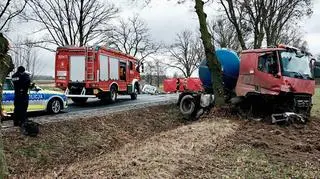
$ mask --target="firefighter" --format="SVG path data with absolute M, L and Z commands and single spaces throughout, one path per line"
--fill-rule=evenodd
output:
M 14 126 L 19 126 L 22 130 L 21 132 L 26 135 L 24 125 L 27 119 L 27 111 L 29 100 L 28 89 L 30 88 L 31 84 L 30 75 L 26 72 L 24 67 L 20 65 L 17 69 L 17 72 L 12 75 L 12 79 L 14 86 L 15 95 L 14 102 Z

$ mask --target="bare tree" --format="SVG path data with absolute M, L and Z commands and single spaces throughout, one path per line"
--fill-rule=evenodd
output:
M 145 61 L 145 73 L 144 71 L 145 75 L 145 79 L 148 84 L 152 85 L 153 83 L 153 73 L 155 70 L 155 66 L 153 62 L 151 61 Z
M 142 62 L 148 57 L 153 54 L 157 53 L 161 46 L 161 45 L 156 43 L 152 41 L 150 33 L 148 28 L 145 22 L 139 18 L 136 14 L 135 16 L 126 20 L 121 19 L 118 25 L 114 27 L 113 31 L 106 33 L 106 38 L 108 42 L 108 46 L 112 47 L 127 54 L 129 54 L 140 59 L 138 61 Z
M 52 44 L 60 46 L 71 45 L 84 46 L 89 42 L 98 43 L 97 39 L 101 38 L 103 33 L 108 29 L 108 24 L 111 19 L 115 17 L 119 10 L 112 4 L 108 3 L 101 3 L 100 1 L 90 0 L 28 0 L 28 6 L 33 12 L 24 14 L 24 19 L 36 22 L 42 25 L 42 28 L 38 31 L 44 31 L 48 33 L 44 40 Z
M 312 14 L 311 5 L 312 7 L 312 0 L 292 0 L 288 1 L 272 0 L 268 0 L 268 4 L 265 8 L 268 13 L 264 26 L 265 31 L 266 35 L 266 41 L 268 46 L 274 45 L 278 43 L 281 39 L 284 34 L 290 38 L 295 38 L 297 34 L 292 31 L 293 29 L 299 33 L 297 22 L 303 18 L 303 17 L 308 16 Z M 288 36 L 292 34 L 292 37 Z
M 215 20 L 210 23 L 209 24 L 209 30 L 212 35 L 212 41 L 214 41 L 216 46 L 216 47 L 233 49 L 234 50 L 239 51 L 241 50 L 241 46 L 237 37 L 237 35 L 234 27 L 230 22 L 228 19 L 222 18 L 218 18 L 220 19 Z
M 222 68 L 220 63 L 217 58 L 216 53 L 216 51 L 214 45 L 214 41 L 212 41 L 212 36 L 209 31 L 208 29 L 207 22 L 207 15 L 204 11 L 204 4 L 205 4 L 203 0 L 195 0 L 195 8 L 199 23 L 201 38 L 206 58 L 208 62 L 208 66 L 210 70 L 211 74 L 212 87 L 212 91 L 215 97 L 215 104 L 219 106 L 219 105 L 223 105 L 225 103 L 224 92 L 222 76 Z
M 293 46 L 298 48 L 302 46 L 302 44 L 304 41 L 303 37 L 303 33 L 301 31 L 299 26 L 293 26 L 290 24 L 287 25 L 283 28 L 287 30 L 286 31 L 282 32 L 275 43 L 276 44 L 285 44 Z
M 145 73 L 144 78 L 147 83 L 151 85 L 155 84 L 159 89 L 161 83 L 166 76 L 165 77 L 166 64 L 162 62 L 163 60 L 156 58 L 151 59 L 153 60 L 146 60 L 144 64 L 145 64 L 146 68 L 145 69 Z
M 262 42 L 266 39 L 268 47 L 269 46 L 275 45 L 277 41 L 281 38 L 281 35 L 287 30 L 283 28 L 289 23 L 296 21 L 301 20 L 301 18 L 312 13 L 311 8 L 311 0 L 292 0 L 288 1 L 278 0 L 251 0 L 253 1 L 245 0 L 220 0 L 220 4 L 221 3 L 226 15 L 236 30 L 239 41 L 243 49 L 247 48 L 246 42 L 244 38 L 244 32 L 252 29 L 253 44 L 253 48 L 259 48 L 262 46 Z
M 204 10 L 204 8 L 205 2 L 202 0 L 192 0 L 193 3 L 194 1 L 194 8 L 198 18 L 199 26 L 203 48 L 204 48 L 205 56 L 208 61 L 208 65 L 211 72 L 212 87 L 212 91 L 215 96 L 215 104 L 218 105 L 222 105 L 225 103 L 224 96 L 224 91 L 222 77 L 222 70 L 221 65 L 217 58 L 214 45 L 214 41 L 212 41 L 212 36 L 209 31 L 208 29 L 207 20 L 207 15 Z M 178 3 L 183 3 L 188 0 L 177 0 Z M 152 0 L 147 0 L 144 2 L 148 3 Z M 240 44 L 242 42 L 239 38 Z M 238 30 L 240 29 L 235 29 Z
M 183 76 L 177 72 L 174 72 L 173 77 L 174 78 L 183 78 Z
M 154 59 L 155 73 L 157 81 L 157 86 L 159 89 L 162 79 L 163 81 L 162 77 L 165 77 L 165 64 L 161 61 L 164 61 L 159 59 Z
M 43 67 L 43 65 L 40 60 L 38 56 L 37 49 L 35 42 L 29 39 L 24 39 L 26 40 L 18 40 L 18 41 L 12 48 L 13 54 L 14 52 L 13 61 L 15 66 L 23 66 L 25 67 L 27 71 L 31 72 L 31 79 L 40 74 Z
M 12 20 L 22 12 L 26 6 L 27 2 L 27 0 L 3 0 L 1 1 L 0 2 L 0 31 L 5 31 L 9 30 L 9 26 Z
M 179 70 L 183 73 L 185 77 L 190 77 L 194 71 L 198 68 L 199 64 L 205 57 L 203 46 L 199 38 L 194 35 L 191 31 L 185 31 L 177 34 L 176 42 L 168 48 L 168 50 L 172 59 L 168 66 L 175 68 Z
M 229 20 L 233 25 L 237 34 L 237 37 L 241 46 L 241 47 L 243 50 L 247 49 L 246 43 L 244 37 L 244 29 L 247 29 L 243 27 L 243 26 L 247 27 L 246 23 L 249 23 L 244 20 L 244 15 L 242 10 L 239 5 L 239 2 L 236 0 L 237 1 L 231 0 L 220 0 L 220 4 L 221 3 L 223 7 L 227 17 Z

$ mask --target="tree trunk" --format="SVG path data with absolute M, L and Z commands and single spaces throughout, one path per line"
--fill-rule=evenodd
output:
M 84 0 L 81 0 L 80 3 L 80 10 L 79 25 L 79 46 L 81 47 L 85 45 L 84 40 L 84 15 L 83 17 L 84 11 Z
M 222 78 L 222 74 L 221 65 L 217 59 L 215 52 L 215 49 L 212 41 L 212 37 L 208 30 L 207 25 L 206 19 L 207 17 L 206 13 L 204 11 L 204 2 L 201 0 L 195 0 L 195 9 L 199 20 L 201 37 L 203 44 L 209 68 L 211 72 L 211 78 L 213 87 L 212 87 L 216 105 L 223 105 L 225 102 L 224 98 L 224 94 Z
M 0 120 L 1 120 L 3 116 L 2 105 L 2 92 L 3 88 L 2 87 L 6 78 L 7 75 L 12 71 L 14 67 L 11 57 L 8 54 L 7 56 L 8 46 L 8 41 L 4 38 L 2 34 L 0 34 Z M 2 138 L 2 134 L 0 132 L 0 178 L 4 178 L 8 175 L 8 171 L 5 159 L 4 151 L 3 146 Z
M 12 71 L 14 66 L 12 62 L 11 57 L 7 55 L 0 55 L 0 120 L 2 117 L 3 112 L 2 109 L 2 92 L 3 88 L 2 87 L 6 78 L 6 77 L 10 71 Z M 0 178 L 5 178 L 5 177 L 8 173 L 7 167 L 6 163 L 5 158 L 1 133 L 0 134 L 0 173 Z

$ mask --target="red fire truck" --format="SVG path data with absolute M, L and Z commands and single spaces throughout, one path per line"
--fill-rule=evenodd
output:
M 139 66 L 136 58 L 120 52 L 100 46 L 90 47 L 82 47 L 67 46 L 63 47 L 58 47 L 56 52 L 55 71 L 55 83 L 57 87 L 65 91 L 66 95 L 73 100 L 73 102 L 80 104 L 86 102 L 88 98 L 97 98 L 111 102 L 116 102 L 118 94 L 126 95 L 130 95 L 132 100 L 135 100 L 140 92 L 139 82 L 140 78 Z

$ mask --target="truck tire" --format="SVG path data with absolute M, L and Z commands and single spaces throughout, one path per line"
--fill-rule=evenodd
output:
M 86 103 L 88 99 L 89 98 L 71 98 L 71 99 L 74 103 L 78 105 L 82 105 Z
M 109 97 L 108 98 L 110 103 L 115 103 L 117 100 L 117 90 L 115 86 L 112 86 L 110 89 Z
M 136 100 L 137 99 L 138 91 L 138 86 L 136 85 L 135 84 L 134 91 L 135 92 L 131 93 L 130 97 L 131 95 L 131 100 Z
M 190 116 L 193 114 L 194 114 L 196 106 L 194 99 L 194 97 L 190 95 L 186 95 L 183 97 L 182 98 L 180 102 L 180 111 L 183 115 Z

